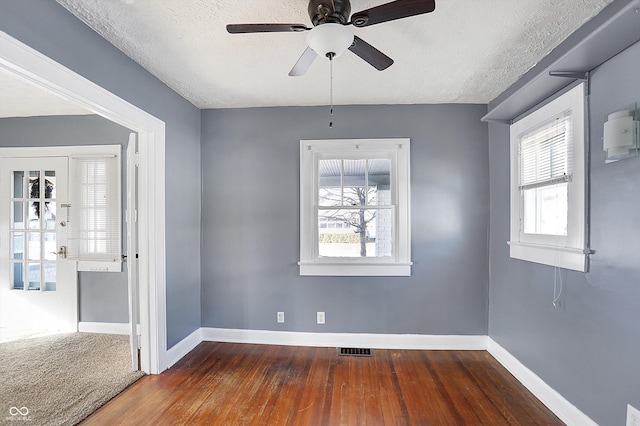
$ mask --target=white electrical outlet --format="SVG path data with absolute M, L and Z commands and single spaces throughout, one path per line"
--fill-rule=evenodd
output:
M 627 413 L 626 426 L 640 426 L 640 410 L 637 409 L 630 405 L 628 405 L 627 408 Z
M 285 323 L 284 312 L 277 312 L 277 323 Z
M 325 324 L 325 312 L 317 312 L 317 324 Z

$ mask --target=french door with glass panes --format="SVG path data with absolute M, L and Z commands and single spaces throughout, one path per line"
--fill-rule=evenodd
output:
M 44 158 L 0 158 L 0 261 L 2 266 L 0 275 L 0 326 L 27 329 L 72 331 L 77 330 L 77 278 L 75 262 L 66 260 L 68 210 L 68 157 L 48 157 Z

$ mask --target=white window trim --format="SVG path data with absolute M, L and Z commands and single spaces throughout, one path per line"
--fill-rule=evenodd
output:
M 586 195 L 585 150 L 586 121 L 585 116 L 585 84 L 581 83 L 575 87 L 511 125 L 510 132 L 511 193 L 510 216 L 510 256 L 514 258 L 584 272 L 588 271 L 588 250 L 586 246 Z M 568 109 L 572 111 L 571 115 L 573 134 L 572 148 L 573 152 L 573 176 L 569 186 L 568 225 L 567 236 L 537 235 L 525 235 L 521 232 L 522 222 L 522 196 L 518 185 L 519 167 L 518 148 L 520 135 Z
M 410 206 L 410 140 L 406 138 L 396 139 L 355 139 L 333 140 L 301 140 L 300 150 L 300 275 L 331 276 L 411 276 Z M 392 158 L 392 187 L 396 187 L 396 209 L 393 240 L 394 251 L 392 258 L 318 258 L 317 195 L 317 166 L 319 158 L 338 155 L 342 158 L 347 158 L 357 153 L 371 157 Z

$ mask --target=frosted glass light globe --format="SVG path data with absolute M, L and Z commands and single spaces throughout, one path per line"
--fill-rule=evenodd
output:
M 343 25 L 334 23 L 326 23 L 314 27 L 309 33 L 307 37 L 308 45 L 319 55 L 325 57 L 332 52 L 337 58 L 350 47 L 353 42 L 354 36 L 350 29 Z

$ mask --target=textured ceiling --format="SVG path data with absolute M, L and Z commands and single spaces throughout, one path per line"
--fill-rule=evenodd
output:
M 299 105 L 325 105 L 329 103 L 329 61 L 319 57 L 305 76 L 289 78 L 288 73 L 306 47 L 306 33 L 227 34 L 226 23 L 300 23 L 310 26 L 306 0 L 56 0 L 126 54 L 199 108 L 218 108 Z M 395 64 L 381 73 L 349 51 L 334 61 L 334 103 L 340 104 L 488 103 L 513 83 L 569 35 L 613 0 L 436 0 L 436 10 L 432 13 L 362 28 L 353 28 L 354 33 L 395 60 Z M 351 0 L 352 13 L 385 3 L 387 0 Z
M 329 99 L 329 61 L 317 59 L 307 74 L 301 77 L 289 77 L 288 73 L 306 47 L 306 33 L 273 33 L 229 35 L 224 27 L 228 23 L 302 23 L 310 26 L 306 0 L 266 1 L 262 0 L 57 0 L 65 7 L 142 66 L 200 108 L 217 108 L 292 105 L 325 105 Z M 356 34 L 394 59 L 395 64 L 380 73 L 349 51 L 334 62 L 334 99 L 336 104 L 488 103 L 507 88 L 570 34 L 605 7 L 612 0 L 436 0 L 436 10 L 432 13 L 354 30 Z M 382 4 L 385 0 L 351 0 L 352 13 Z

